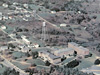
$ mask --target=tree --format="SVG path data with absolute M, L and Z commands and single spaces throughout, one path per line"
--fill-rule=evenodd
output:
M 30 56 L 29 52 L 28 52 L 24 54 L 28 57 L 30 57 Z
M 58 8 L 54 8 L 50 10 L 58 12 L 61 10 Z
M 46 66 L 50 66 L 51 63 L 48 61 L 46 61 L 45 64 Z
M 98 59 L 96 59 L 94 63 L 95 65 L 99 65 L 100 64 L 100 60 Z
M 79 61 L 75 60 L 72 61 L 67 64 L 68 69 L 69 68 L 73 68 L 79 65 Z
M 10 70 L 12 69 L 8 68 L 4 71 L 3 75 L 19 75 L 19 71 L 18 73 L 15 69 Z
M 94 14 L 93 19 L 96 19 L 98 17 L 95 15 Z
M 9 45 L 8 43 L 8 48 L 15 48 L 15 47 L 11 42 Z
M 35 64 L 31 64 L 32 67 L 35 67 L 37 65 Z
M 75 56 L 77 56 L 77 52 L 75 50 L 73 54 Z
M 38 57 L 38 52 L 36 51 L 37 52 L 32 52 L 32 58 L 35 59 Z
M 96 75 L 92 73 L 94 72 L 88 74 L 91 75 Z
M 85 58 L 91 57 L 92 55 L 92 53 L 87 54 L 89 55 L 85 55 Z
M 50 70 L 49 73 L 53 73 L 55 70 L 56 69 L 52 66 L 50 66 Z
M 30 69 L 29 75 L 33 75 L 33 71 L 31 70 Z
M 61 10 L 64 11 L 65 11 L 65 7 L 61 7 Z
M 63 58 L 62 56 L 61 61 L 63 61 L 67 58 L 63 55 Z

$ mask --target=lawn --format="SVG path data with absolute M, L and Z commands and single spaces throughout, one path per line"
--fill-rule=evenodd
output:
M 8 68 L 6 67 L 1 64 L 0 65 L 0 75 Z
M 74 67 L 77 68 L 80 70 L 84 68 L 88 68 L 94 65 L 94 61 L 96 60 L 96 55 L 95 54 L 91 52 L 93 54 L 92 57 L 90 57 L 83 59 L 81 63 L 78 65 L 80 66 Z
M 19 62 L 15 61 L 12 62 L 12 63 L 19 68 L 23 70 L 24 70 L 29 67 L 30 67 L 30 64 L 23 64 Z
M 15 57 L 19 58 L 24 57 L 25 57 L 25 53 L 21 52 L 20 52 L 14 51 L 16 52 L 13 52 L 12 56 Z
M 43 66 L 39 65 L 35 68 L 37 68 L 37 70 L 43 70 L 41 69 L 48 70 L 51 68 L 48 66 Z
M 43 65 L 44 67 L 45 64 L 42 60 L 38 59 L 28 59 L 27 62 L 28 63 L 39 65 Z

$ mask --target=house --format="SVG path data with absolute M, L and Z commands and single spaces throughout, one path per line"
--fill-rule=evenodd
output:
M 71 43 L 68 43 L 68 48 L 72 48 L 76 51 L 78 55 L 88 55 L 89 53 L 89 49 L 83 47 L 78 45 L 79 44 L 77 44 L 73 42 L 69 42 Z
M 24 4 L 22 5 L 26 8 L 28 8 L 28 4 Z
M 74 49 L 70 48 L 63 48 L 65 49 L 61 49 L 54 51 L 54 55 L 58 56 L 63 57 L 64 54 L 64 56 L 69 55 L 73 55 L 74 51 Z
M 13 5 L 18 5 L 18 3 L 16 2 L 14 2 Z
M 5 3 L 1 5 L 4 7 L 7 8 L 8 6 L 9 5 Z
M 8 46 L 1 46 L 0 48 L 1 52 L 3 50 L 7 50 L 8 48 Z
M 7 29 L 7 27 L 3 25 L 2 24 L 1 29 Z
M 65 23 L 59 25 L 62 27 L 66 27 L 67 25 L 68 24 L 63 24 Z
M 28 52 L 30 49 L 27 47 L 25 47 L 20 50 L 23 52 Z
M 56 14 L 56 11 L 51 11 L 52 14 Z
M 9 16 L 9 19 L 13 19 L 13 16 Z
M 28 47 L 33 48 L 34 48 L 34 45 L 32 44 L 28 44 Z
M 10 18 L 6 15 L 7 16 L 3 16 L 3 20 L 6 20 Z
M 34 44 L 34 47 L 37 48 L 39 47 L 39 44 Z
M 14 34 L 9 34 L 9 36 L 13 37 L 17 35 Z
M 30 17 L 30 14 L 27 13 L 26 15 L 25 13 L 25 17 Z
M 39 51 L 39 56 L 44 59 L 45 62 L 47 60 L 51 63 L 56 64 L 60 62 L 61 62 L 61 60 L 60 56 L 57 56 L 49 52 L 45 51 Z

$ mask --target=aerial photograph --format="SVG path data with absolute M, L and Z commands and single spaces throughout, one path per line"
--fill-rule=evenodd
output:
M 0 0 L 0 75 L 100 75 L 100 23 L 100 0 Z

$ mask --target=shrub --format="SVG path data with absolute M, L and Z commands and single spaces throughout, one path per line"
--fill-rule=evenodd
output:
M 92 56 L 92 53 L 89 53 L 89 55 L 85 55 L 85 58 L 87 58 Z
M 72 61 L 67 64 L 68 69 L 69 68 L 73 68 L 79 65 L 79 61 L 75 60 Z
M 96 59 L 94 63 L 95 65 L 99 65 L 100 64 L 100 60 L 98 59 Z
M 48 61 L 46 61 L 45 65 L 48 66 L 50 66 L 51 63 Z

